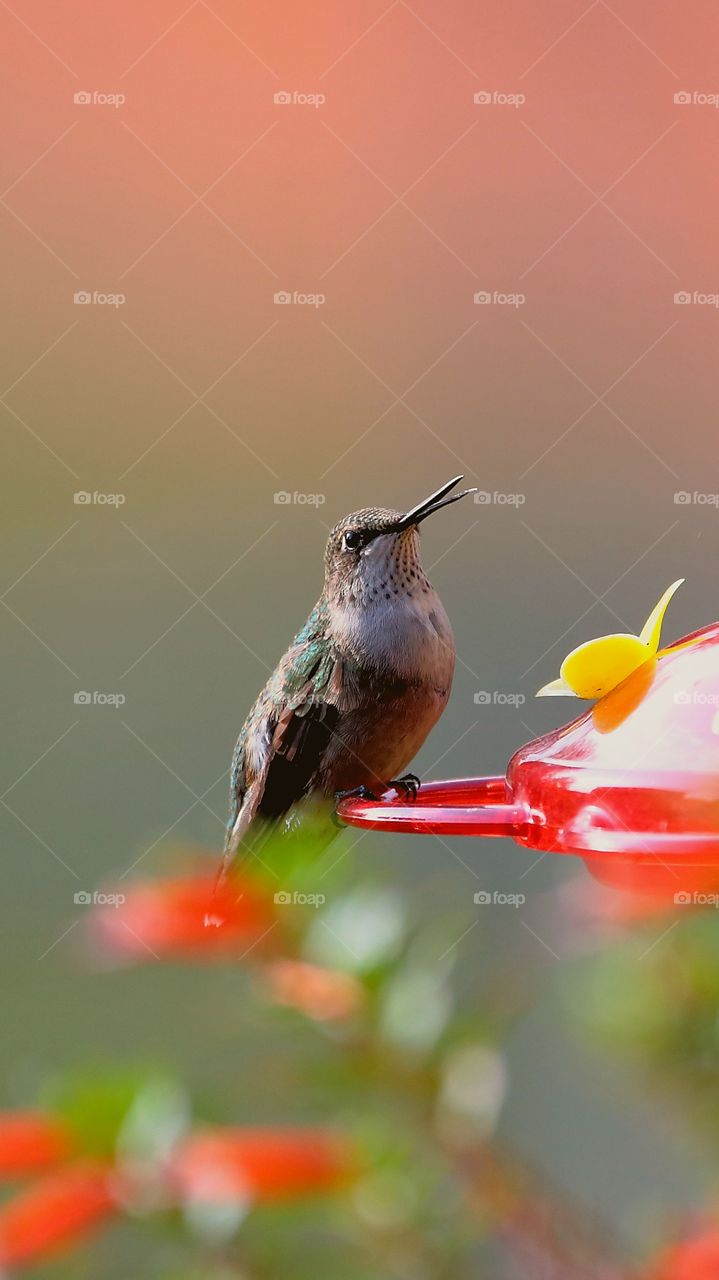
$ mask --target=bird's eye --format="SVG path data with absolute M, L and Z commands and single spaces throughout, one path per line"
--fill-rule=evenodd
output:
M 349 550 L 356 550 L 360 548 L 363 541 L 361 532 L 356 529 L 349 529 L 344 534 L 343 540 L 345 548 Z

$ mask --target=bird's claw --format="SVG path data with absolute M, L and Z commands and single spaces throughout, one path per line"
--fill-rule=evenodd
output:
M 418 776 L 412 773 L 408 773 L 397 779 L 390 779 L 386 785 L 386 789 L 394 788 L 404 799 L 412 802 L 416 801 L 421 782 Z M 379 797 L 363 783 L 353 788 L 336 791 L 334 797 L 337 804 L 346 799 L 358 798 L 363 800 L 377 802 Z M 336 812 L 333 816 L 336 825 L 343 825 Z
M 335 792 L 335 801 L 338 803 L 343 800 L 351 798 L 359 798 L 365 800 L 376 801 L 378 798 L 366 785 L 362 784 L 353 788 L 342 790 Z
M 418 792 L 421 786 L 421 781 L 419 777 L 412 773 L 407 773 L 399 778 L 390 780 L 387 785 L 394 788 L 399 794 L 403 795 L 405 799 L 409 799 L 412 803 L 416 802 Z

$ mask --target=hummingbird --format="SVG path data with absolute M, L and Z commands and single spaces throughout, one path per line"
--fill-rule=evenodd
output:
M 324 558 L 324 585 L 318 601 L 258 696 L 240 732 L 231 763 L 230 808 L 223 867 L 225 871 L 256 820 L 278 824 L 306 797 L 333 800 L 347 794 L 370 795 L 396 785 L 414 796 L 420 779 L 404 772 L 444 710 L 450 694 L 456 658 L 455 640 L 447 614 L 421 564 L 419 527 L 427 517 L 476 490 L 451 493 L 462 478 L 460 474 L 406 512 L 369 506 L 343 517 L 330 532 Z

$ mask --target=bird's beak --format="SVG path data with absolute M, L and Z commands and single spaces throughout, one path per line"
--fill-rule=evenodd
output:
M 418 525 L 430 515 L 436 511 L 461 499 L 471 493 L 476 492 L 474 487 L 449 496 L 450 492 L 464 476 L 458 475 L 403 515 L 394 527 L 394 532 L 400 532 L 412 526 Z

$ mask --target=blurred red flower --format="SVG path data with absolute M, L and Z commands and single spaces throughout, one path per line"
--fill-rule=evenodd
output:
M 331 1190 L 345 1183 L 356 1167 L 356 1157 L 347 1140 L 329 1132 L 310 1129 L 288 1130 L 226 1128 L 196 1132 L 179 1146 L 171 1162 L 170 1175 L 182 1198 L 209 1203 L 244 1200 L 267 1202 Z
M 719 1231 L 710 1229 L 694 1237 L 671 1247 L 660 1260 L 656 1267 L 647 1274 L 646 1280 L 716 1280 L 719 1276 Z
M 103 952 L 135 960 L 175 958 L 179 955 L 212 957 L 223 954 L 238 958 L 257 944 L 271 928 L 275 920 L 274 905 L 269 892 L 248 878 L 235 878 L 218 887 L 215 873 L 209 875 L 205 871 L 171 879 L 136 883 L 123 890 L 124 898 L 116 905 L 102 905 L 93 912 L 91 926 L 94 938 Z
M 616 935 L 628 928 L 654 920 L 675 911 L 676 906 L 672 897 L 613 888 L 603 885 L 588 877 L 583 871 L 578 877 L 568 880 L 560 889 L 560 898 L 564 911 L 569 913 L 579 927 L 592 932 Z
M 72 1140 L 67 1127 L 51 1115 L 33 1111 L 10 1113 L 0 1111 L 0 1178 L 12 1178 L 47 1170 L 68 1157 L 72 1150 Z
M 112 1213 L 115 1207 L 109 1168 L 97 1161 L 85 1161 L 69 1165 L 41 1179 L 0 1206 L 0 1267 L 15 1267 L 32 1263 L 66 1244 L 71 1244 Z
M 359 1011 L 364 999 L 364 988 L 352 975 L 300 961 L 288 960 L 278 960 L 268 964 L 264 975 L 268 995 L 275 1003 L 292 1006 L 309 1017 L 319 1021 L 347 1018 Z

